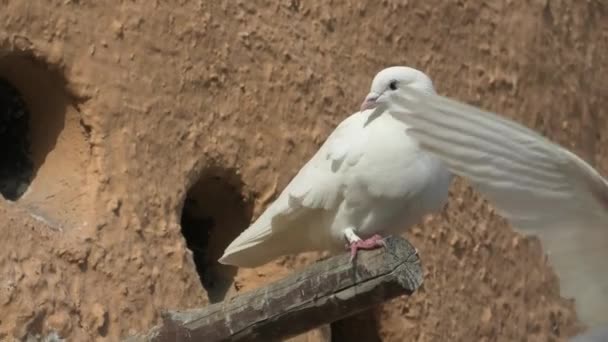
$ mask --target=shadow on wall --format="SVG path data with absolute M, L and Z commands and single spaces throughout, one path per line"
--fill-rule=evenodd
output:
M 252 203 L 243 197 L 243 184 L 235 170 L 215 167 L 203 171 L 202 175 L 194 185 L 188 191 L 182 211 L 181 222 L 181 228 L 188 247 L 192 252 L 195 265 L 201 282 L 208 295 L 211 303 L 222 301 L 232 284 L 237 271 L 237 267 L 219 264 L 217 261 L 229 243 L 239 235 L 250 223 L 252 217 L 253 207 Z
M 378 314 L 378 308 L 373 308 L 342 319 L 331 324 L 331 342 L 352 341 L 359 340 L 369 342 L 381 342 L 382 340 L 377 320 Z

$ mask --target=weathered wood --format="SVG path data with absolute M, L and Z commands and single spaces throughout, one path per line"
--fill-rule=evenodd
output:
M 152 341 L 156 342 L 181 341 L 272 341 L 298 334 L 360 312 L 400 295 L 413 293 L 422 283 L 422 273 L 418 256 L 413 246 L 400 237 L 390 237 L 386 240 L 386 248 L 360 252 L 354 262 L 350 262 L 348 252 L 314 264 L 303 270 L 265 287 L 248 292 L 222 302 L 201 308 L 163 314 L 163 323 L 146 335 L 129 338 L 128 341 Z

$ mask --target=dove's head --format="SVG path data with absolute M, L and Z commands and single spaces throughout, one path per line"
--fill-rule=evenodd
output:
M 413 68 L 402 66 L 393 66 L 382 70 L 376 75 L 372 81 L 370 92 L 366 97 L 361 106 L 361 111 L 368 109 L 372 109 L 382 104 L 388 99 L 390 94 L 405 86 L 412 87 L 418 90 L 429 93 L 435 93 L 432 81 L 427 75 L 420 71 Z

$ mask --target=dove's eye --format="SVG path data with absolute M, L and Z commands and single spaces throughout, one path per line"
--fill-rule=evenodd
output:
M 394 80 L 389 83 L 389 88 L 392 90 L 396 90 L 397 88 L 398 82 L 395 80 Z

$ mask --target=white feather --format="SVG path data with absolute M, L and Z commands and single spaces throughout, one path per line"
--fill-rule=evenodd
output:
M 438 209 L 446 201 L 449 182 L 449 173 L 436 158 L 420 153 L 416 143 L 406 135 L 406 126 L 388 115 L 379 114 L 372 111 L 364 111 L 352 115 L 341 123 L 311 159 L 296 175 L 279 196 L 258 219 L 228 246 L 219 262 L 244 267 L 256 267 L 283 255 L 315 250 L 343 251 L 345 242 L 343 230 L 351 226 L 363 239 L 382 232 L 404 230 L 419 220 L 424 214 Z
M 378 234 L 402 231 L 414 224 L 425 214 L 439 209 L 446 202 L 451 175 L 439 159 L 421 151 L 416 142 L 406 134 L 407 126 L 379 109 L 355 113 L 341 123 L 311 159 L 297 174 L 278 197 L 259 218 L 227 247 L 219 262 L 243 267 L 256 267 L 283 255 L 315 250 L 343 251 L 347 236 L 365 238 Z M 392 67 L 382 70 L 373 78 L 370 95 L 381 93 L 396 81 L 409 84 L 427 92 L 434 92 L 430 79 L 418 70 L 405 67 Z
M 562 296 L 574 298 L 578 314 L 581 320 L 589 326 L 608 324 L 608 182 L 580 158 L 529 129 L 510 120 L 465 104 L 434 94 L 429 94 L 405 87 L 392 93 L 384 100 L 393 116 L 411 126 L 408 134 L 418 140 L 422 148 L 441 158 L 452 172 L 469 180 L 473 186 L 488 198 L 497 209 L 515 228 L 524 233 L 538 236 L 559 279 Z

